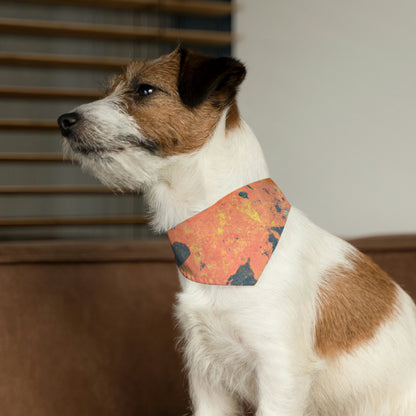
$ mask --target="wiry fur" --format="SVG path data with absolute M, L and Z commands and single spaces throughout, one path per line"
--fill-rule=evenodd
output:
M 354 303 L 345 289 L 354 280 L 366 279 L 366 269 L 372 269 L 372 285 L 379 286 L 378 271 L 350 245 L 315 226 L 296 208 L 292 207 L 279 244 L 256 285 L 247 287 L 211 286 L 192 282 L 179 273 L 182 290 L 177 297 L 176 315 L 183 333 L 183 346 L 194 416 L 230 416 L 240 414 L 242 402 L 248 402 L 259 416 L 416 416 L 416 315 L 414 303 L 396 284 L 390 284 L 376 290 L 378 298 L 377 308 L 360 308 L 360 302 L 372 302 L 361 295 L 364 289 L 356 290 Z M 224 95 L 220 85 L 210 80 L 210 95 L 200 104 L 198 97 L 190 97 L 189 102 L 198 102 L 195 108 L 184 106 L 176 85 L 170 85 L 169 97 L 160 95 L 158 100 L 176 100 L 183 110 L 193 117 L 201 104 L 218 114 L 216 126 L 197 149 L 184 145 L 182 153 L 162 151 L 171 147 L 159 147 L 157 151 L 139 143 L 150 140 L 143 132 L 137 113 L 140 109 L 133 110 L 127 105 L 122 86 L 114 87 L 106 99 L 75 109 L 83 116 L 77 133 L 63 142 L 66 152 L 106 184 L 121 189 L 134 189 L 143 191 L 151 213 L 153 227 L 159 232 L 163 232 L 208 207 L 233 190 L 269 176 L 262 152 L 254 135 L 247 125 L 234 114 L 232 128 L 226 123 L 229 106 L 234 104 L 232 94 L 241 80 L 228 79 L 226 105 L 223 109 L 218 103 Z M 179 70 L 178 50 L 163 59 L 161 65 L 170 62 L 172 71 Z M 341 309 L 333 308 L 331 287 L 337 287 L 337 295 L 342 301 Z M 352 339 L 348 339 L 349 329 L 359 320 L 361 326 Z M 329 307 L 344 314 L 354 314 L 354 319 L 341 320 L 339 312 L 330 314 Z M 319 349 L 317 333 L 328 342 L 323 344 L 329 349 Z M 80 142 L 89 146 L 90 152 L 79 151 L 76 145 Z M 159 101 L 154 116 L 156 123 L 163 106 Z M 334 325 L 344 326 L 342 331 L 330 333 Z M 134 105 L 152 105 L 152 100 Z M 146 75 L 146 82 L 151 82 L 151 73 Z M 366 322 L 366 313 L 374 314 Z M 342 338 L 331 341 L 331 335 Z

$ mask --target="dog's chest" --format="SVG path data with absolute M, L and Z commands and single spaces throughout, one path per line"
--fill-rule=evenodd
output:
M 195 294 L 190 294 L 185 291 L 179 295 L 176 307 L 176 315 L 182 330 L 186 359 L 189 366 L 198 368 L 200 373 L 207 377 L 213 383 L 222 383 L 247 395 L 251 387 L 254 371 L 254 358 L 245 341 L 245 335 L 241 319 L 232 307 L 228 308 L 223 305 L 214 304 L 208 305 L 195 299 Z

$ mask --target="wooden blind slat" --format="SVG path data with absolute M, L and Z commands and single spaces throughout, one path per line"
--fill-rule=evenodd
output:
M 10 227 L 50 226 L 77 226 L 100 225 L 124 225 L 147 224 L 148 220 L 143 216 L 131 215 L 132 216 L 125 215 L 127 216 L 87 217 L 64 217 L 58 218 L 54 217 L 30 218 L 0 218 L 0 226 Z
M 65 56 L 41 54 L 36 54 L 0 52 L 0 65 L 18 66 L 39 67 L 65 68 L 94 69 L 117 71 L 129 63 L 128 59 L 91 58 L 79 56 Z
M 156 0 L 151 3 L 158 3 L 153 7 L 156 7 L 158 11 L 169 13 L 194 14 L 205 16 L 220 17 L 229 15 L 234 11 L 235 7 L 230 3 L 207 1 L 185 1 L 181 0 L 177 1 L 171 0 L 158 1 Z
M 58 130 L 58 126 L 56 121 L 50 120 L 23 120 L 15 119 L 13 120 L 0 120 L 0 129 L 5 130 Z
M 234 39 L 233 35 L 228 32 L 196 30 L 186 29 L 156 28 L 128 28 L 119 26 L 107 25 L 93 25 L 43 21 L 26 20 L 16 19 L 0 19 L 0 32 L 17 34 L 21 35 L 24 34 L 61 37 L 96 38 L 122 40 L 139 40 L 157 42 L 177 43 L 181 41 L 186 43 L 213 46 L 222 46 L 231 44 Z
M 0 86 L 0 98 L 13 98 L 36 99 L 59 99 L 92 100 L 98 99 L 103 96 L 102 92 L 95 90 L 75 90 L 48 88 L 12 87 Z
M 0 162 L 53 162 L 53 163 L 66 161 L 68 160 L 64 159 L 62 154 L 48 153 L 0 153 Z
M 111 8 L 139 10 L 154 12 L 188 14 L 215 17 L 220 17 L 230 15 L 235 9 L 232 4 L 215 1 L 173 0 L 40 0 L 17 0 L 21 2 L 59 4 L 64 4 L 88 6 L 107 7 Z

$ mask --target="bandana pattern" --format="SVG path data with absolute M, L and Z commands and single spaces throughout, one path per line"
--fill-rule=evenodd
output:
M 290 208 L 290 205 L 281 191 L 271 179 L 267 178 L 250 184 L 236 190 L 223 198 L 207 209 L 199 213 L 169 230 L 168 235 L 175 257 L 176 263 L 182 273 L 186 278 L 199 283 L 215 285 L 255 285 L 260 277 L 266 265 L 278 243 L 284 228 Z

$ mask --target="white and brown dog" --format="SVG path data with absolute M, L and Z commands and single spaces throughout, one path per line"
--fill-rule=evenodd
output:
M 342 240 L 319 228 L 292 206 L 279 242 L 255 285 L 243 286 L 203 284 L 193 281 L 179 273 L 182 289 L 177 298 L 177 316 L 184 335 L 184 350 L 194 414 L 198 416 L 227 416 L 240 414 L 243 401 L 249 403 L 259 416 L 416 416 L 416 308 L 410 297 L 369 259 Z M 141 190 L 149 206 L 154 230 L 165 232 L 212 206 L 232 192 L 269 176 L 265 160 L 255 136 L 239 115 L 235 99 L 238 87 L 245 77 L 245 66 L 231 58 L 213 58 L 180 48 L 154 61 L 132 62 L 123 74 L 115 79 L 105 98 L 79 107 L 59 118 L 66 153 L 111 188 Z

